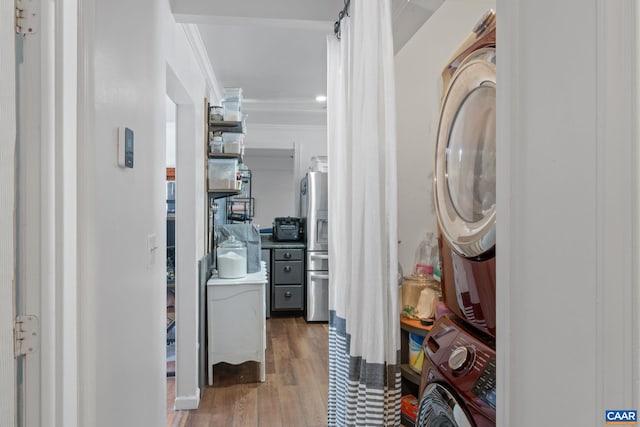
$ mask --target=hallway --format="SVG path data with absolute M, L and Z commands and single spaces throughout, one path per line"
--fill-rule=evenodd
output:
M 253 426 L 268 427 L 288 426 L 307 427 L 326 426 L 328 378 L 328 325 L 324 323 L 307 323 L 303 317 L 272 317 L 267 323 L 266 381 L 262 383 L 257 382 L 257 367 L 255 361 L 236 366 L 225 364 L 216 365 L 214 371 L 214 385 L 205 389 L 198 409 L 191 411 L 173 411 L 174 390 L 175 378 L 167 378 L 167 427 Z

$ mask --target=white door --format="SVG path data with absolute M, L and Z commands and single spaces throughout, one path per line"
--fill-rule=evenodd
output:
M 15 160 L 16 134 L 15 61 L 14 4 L 13 0 L 0 0 L 0 130 L 0 201 L 0 284 L 0 397 L 0 426 L 15 426 L 17 421 L 17 407 L 16 368 L 13 351 L 14 290 L 16 249 L 15 242 L 16 219 L 15 214 Z

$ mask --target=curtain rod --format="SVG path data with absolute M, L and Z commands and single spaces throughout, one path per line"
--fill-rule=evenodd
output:
M 350 0 L 344 0 L 344 8 L 340 11 L 338 15 L 338 19 L 334 24 L 334 33 L 338 40 L 339 39 L 341 38 L 341 20 L 346 16 L 350 16 L 349 13 Z

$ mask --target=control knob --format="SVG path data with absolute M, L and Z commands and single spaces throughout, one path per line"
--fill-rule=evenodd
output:
M 470 367 L 474 359 L 474 353 L 473 349 L 467 346 L 459 346 L 454 349 L 451 354 L 448 360 L 448 364 L 450 369 L 455 373 L 459 373 Z

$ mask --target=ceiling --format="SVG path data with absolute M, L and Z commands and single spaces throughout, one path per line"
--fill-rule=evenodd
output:
M 248 123 L 322 125 L 326 124 L 326 104 L 315 101 L 315 96 L 326 94 L 326 38 L 333 35 L 333 27 L 339 12 L 344 6 L 343 0 L 171 0 L 172 9 L 177 22 L 197 24 L 214 72 L 221 87 L 241 87 L 243 91 L 243 112 L 248 114 Z M 396 53 L 445 0 L 392 0 L 394 47 Z

